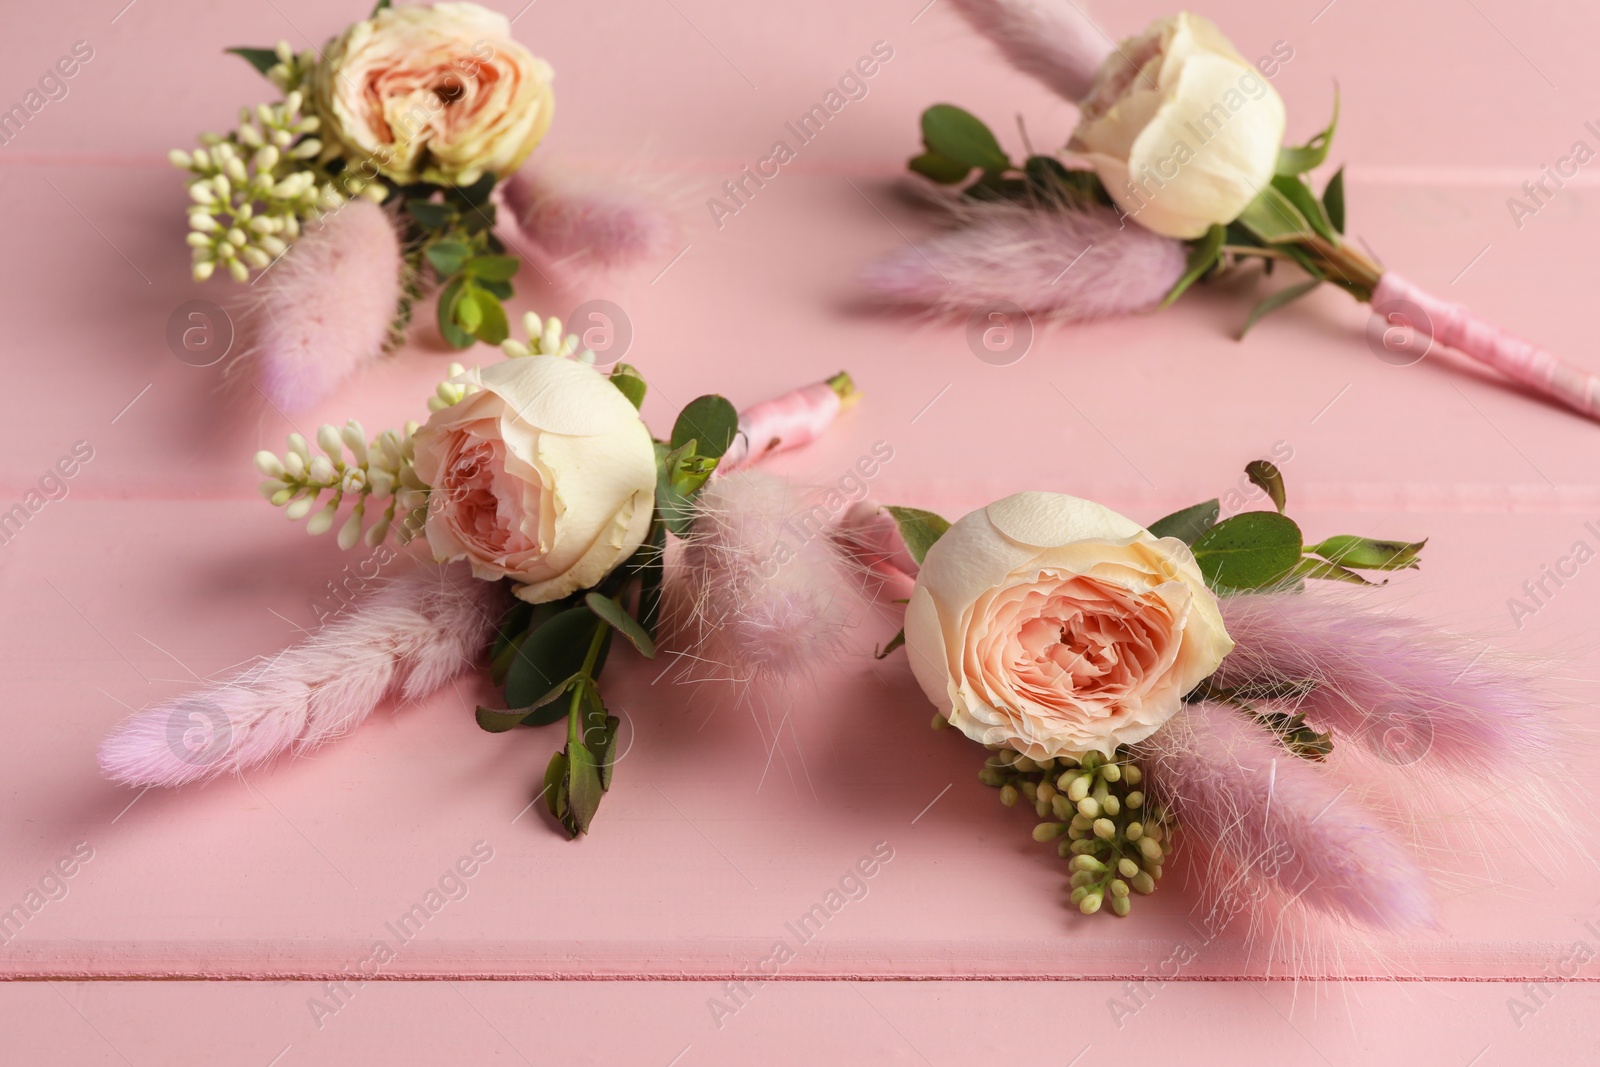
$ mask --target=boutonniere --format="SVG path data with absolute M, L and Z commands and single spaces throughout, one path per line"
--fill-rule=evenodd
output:
M 909 161 L 914 174 L 957 195 L 940 199 L 954 223 L 945 234 L 870 267 L 866 286 L 881 302 L 962 314 L 999 307 L 1066 320 L 1085 320 L 1164 309 L 1194 285 L 1250 264 L 1296 269 L 1303 277 L 1264 296 L 1243 320 L 1240 337 L 1262 318 L 1326 284 L 1373 306 L 1367 341 L 1379 358 L 1401 366 L 1422 360 L 1437 341 L 1590 418 L 1600 418 L 1600 378 L 1422 289 L 1349 240 L 1342 167 L 1317 191 L 1309 176 L 1327 160 L 1339 120 L 1337 93 L 1328 125 L 1303 145 L 1285 145 L 1286 107 L 1270 81 L 1295 54 L 1285 41 L 1253 61 L 1244 57 L 1213 23 L 1189 12 L 1159 19 L 1143 32 L 1116 45 L 1073 6 L 1057 8 L 1019 0 L 957 0 L 956 8 L 1015 65 L 1079 107 L 1079 121 L 1065 147 L 1013 161 L 981 119 L 949 103 L 928 108 L 922 116 L 923 151 Z
M 198 149 L 171 151 L 172 163 L 187 173 L 193 276 L 199 283 L 220 274 L 250 286 L 247 312 L 256 330 L 251 352 L 259 365 L 259 387 L 271 402 L 288 413 L 313 407 L 361 365 L 404 342 L 419 301 L 435 293 L 437 329 L 452 349 L 500 343 L 510 335 L 505 305 L 525 257 L 539 266 L 625 267 L 658 252 L 669 225 L 649 203 L 621 189 L 570 184 L 523 165 L 549 129 L 554 111 L 554 68 L 514 39 L 508 18 L 471 2 L 394 7 L 381 0 L 368 19 L 352 24 L 322 47 L 297 53 L 287 45 L 230 48 L 272 82 L 280 98 L 242 109 L 236 129 L 202 135 Z
M 1183 850 L 1214 919 L 1266 904 L 1278 917 L 1296 909 L 1393 931 L 1431 925 L 1434 896 L 1421 856 L 1445 829 L 1428 815 L 1460 799 L 1459 783 L 1530 772 L 1540 779 L 1527 798 L 1559 785 L 1560 774 L 1531 771 L 1561 757 L 1550 703 L 1530 670 L 1424 623 L 1383 612 L 1361 601 L 1368 575 L 1417 568 L 1425 544 L 1338 534 L 1310 542 L 1286 514 L 1284 480 L 1263 460 L 1246 471 L 1276 507 L 1221 519 L 1215 498 L 1143 526 L 1094 502 L 1052 493 L 1024 492 L 982 507 L 952 524 L 925 509 L 865 507 L 854 512 L 840 539 L 889 593 L 910 584 L 902 631 L 879 657 L 902 647 L 918 684 L 936 708 L 935 727 L 953 727 L 988 750 L 977 776 L 1007 805 L 1032 809 L 1035 841 L 1053 846 L 1070 867 L 1069 902 L 1083 913 L 1130 914 L 1135 897 L 1153 893 L 1175 852 Z M 1351 594 L 1327 596 L 1306 589 L 1326 581 L 1350 583 Z M 1369 803 L 1388 785 L 1399 807 Z
M 666 437 L 655 438 L 639 414 L 648 386 L 636 367 L 620 363 L 603 373 L 559 320 L 525 316 L 527 339 L 504 342 L 505 361 L 478 370 L 456 366 L 428 401 L 429 419 L 371 437 L 358 422 L 322 426 L 313 441 L 291 434 L 286 451 L 257 454 L 261 495 L 314 535 L 335 531 L 340 547 L 372 552 L 371 591 L 326 613 L 308 639 L 209 688 L 131 716 L 101 745 L 100 766 L 111 779 L 136 786 L 176 786 L 254 767 L 287 752 L 308 750 L 354 729 L 388 698 L 421 699 L 480 660 L 503 695 L 503 707 L 477 707 L 477 725 L 489 732 L 564 724 L 564 737 L 534 793 L 572 837 L 588 831 L 612 779 L 620 719 L 606 707 L 602 674 L 620 644 L 649 660 L 669 628 L 700 662 L 716 655 L 733 678 L 786 674 L 842 631 L 830 540 L 779 545 L 799 504 L 786 484 L 749 468 L 771 454 L 805 445 L 822 433 L 857 393 L 846 373 L 739 412 L 722 395 L 702 395 L 682 408 Z M 409 541 L 425 542 L 435 562 L 390 577 L 385 571 Z M 683 565 L 668 570 L 669 543 L 680 540 Z

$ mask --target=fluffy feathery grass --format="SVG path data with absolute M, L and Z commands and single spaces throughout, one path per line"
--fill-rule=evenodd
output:
M 923 310 L 961 316 L 992 302 L 1011 302 L 1029 313 L 1065 321 L 1088 321 L 1145 312 L 1157 306 L 1185 270 L 1186 254 L 1183 244 L 1121 220 L 1115 211 L 1102 207 L 980 202 L 948 204 L 953 227 L 911 248 L 901 249 L 868 266 L 862 281 L 870 298 L 879 304 Z
M 383 352 L 401 300 L 404 266 L 399 236 L 386 210 L 360 198 L 307 225 L 304 232 L 275 265 L 257 280 L 248 316 L 254 321 L 255 340 L 247 356 L 258 364 L 260 389 L 284 413 L 304 412 L 328 397 L 342 382 Z
M 504 608 L 502 584 L 474 580 L 464 563 L 441 567 L 430 564 L 394 579 L 295 646 L 250 667 L 231 680 L 138 713 L 123 722 L 100 746 L 99 763 L 105 777 L 132 786 L 177 786 L 260 765 L 286 752 L 309 750 L 353 730 L 384 700 L 397 695 L 407 701 L 422 699 L 472 663 L 483 651 Z

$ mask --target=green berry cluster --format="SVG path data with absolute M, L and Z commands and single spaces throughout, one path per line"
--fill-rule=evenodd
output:
M 1092 751 L 1079 760 L 1049 758 L 1038 762 L 1006 747 L 991 753 L 978 775 L 984 784 L 999 788 L 1001 802 L 1009 807 L 1025 799 L 1045 821 L 1036 825 L 1032 836 L 1041 843 L 1057 841 L 1058 855 L 1071 860 L 1070 900 L 1084 915 L 1096 913 L 1108 902 L 1112 913 L 1125 917 L 1131 910 L 1131 893 L 1152 894 L 1170 850 L 1175 821 L 1139 789 L 1144 774 L 1122 749 L 1114 761 Z

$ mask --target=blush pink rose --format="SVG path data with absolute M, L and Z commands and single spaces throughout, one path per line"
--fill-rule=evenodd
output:
M 1094 503 L 1058 494 L 1027 492 L 1006 498 L 959 520 L 927 552 L 907 609 L 905 636 L 911 665 L 921 687 L 951 723 L 980 743 L 1007 745 L 1034 759 L 1081 756 L 1092 750 L 1112 756 L 1118 746 L 1146 739 L 1179 710 L 1184 695 L 1214 672 L 1232 647 L 1217 604 L 1185 543 L 1174 538 L 1155 538 L 1132 521 Z
M 380 173 L 402 185 L 421 181 L 469 186 L 487 172 L 503 177 L 514 171 L 544 136 L 553 115 L 552 68 L 513 39 L 507 17 L 472 3 L 442 3 L 429 6 L 391 7 L 353 25 L 328 45 L 310 83 L 325 135 L 359 162 L 369 161 Z
M 514 579 L 518 598 L 539 604 L 594 586 L 642 545 L 653 513 L 656 473 L 654 442 L 636 410 L 620 390 L 590 366 L 555 356 L 531 356 L 512 359 L 455 379 L 482 389 L 435 413 L 415 435 L 415 473 L 431 489 L 425 530 L 430 547 L 439 561 L 466 559 L 478 579 Z

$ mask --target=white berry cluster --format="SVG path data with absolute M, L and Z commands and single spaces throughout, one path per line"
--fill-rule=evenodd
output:
M 557 316 L 542 320 L 536 313 L 528 312 L 523 316 L 523 327 L 528 338 L 526 342 L 510 339 L 501 343 L 501 349 L 510 358 L 520 358 L 536 355 L 552 355 L 565 357 L 577 351 L 580 341 L 576 334 L 563 334 L 563 323 Z M 595 358 L 593 351 L 586 350 L 576 355 L 579 362 L 593 363 Z
M 302 221 L 335 209 L 358 194 L 380 201 L 387 195 L 386 187 L 352 174 L 329 175 L 317 162 L 324 145 L 315 135 L 321 123 L 315 115 L 302 114 L 303 92 L 292 88 L 281 103 L 242 109 L 240 127 L 227 135 L 204 134 L 195 153 L 175 149 L 168 155 L 173 164 L 195 175 L 189 183 L 191 232 L 187 240 L 193 251 L 193 276 L 203 282 L 221 265 L 237 281 L 247 281 L 251 270 L 267 268 L 300 234 Z

